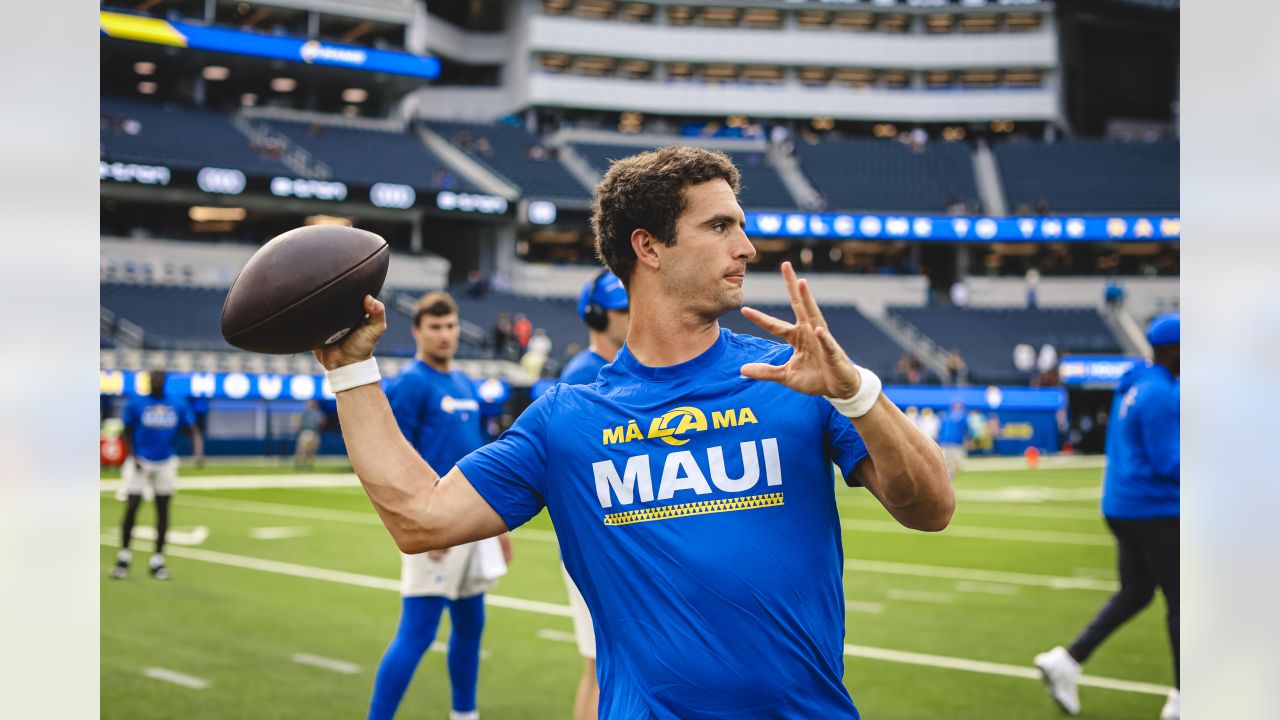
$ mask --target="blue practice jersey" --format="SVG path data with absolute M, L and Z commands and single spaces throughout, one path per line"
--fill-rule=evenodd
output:
M 421 360 L 415 360 L 402 371 L 390 385 L 387 394 L 393 413 L 403 434 L 428 464 L 442 476 L 464 456 L 483 444 L 479 406 L 473 383 L 465 373 L 456 370 L 446 373 L 435 370 Z
M 560 376 L 560 381 L 571 385 L 594 383 L 600 371 L 609 361 L 589 348 L 578 353 L 567 363 Z
M 555 525 L 565 565 L 586 600 L 595 624 L 601 692 L 599 716 L 615 719 L 784 718 L 858 718 L 858 713 L 843 683 L 844 615 L 841 532 L 835 500 L 833 461 L 848 478 L 868 451 L 850 422 L 822 398 L 803 395 L 775 383 L 743 379 L 739 370 L 746 362 L 784 363 L 792 348 L 723 329 L 716 343 L 699 357 L 669 368 L 642 366 L 624 347 L 594 385 L 558 385 L 529 407 L 506 434 L 458 463 L 464 475 L 512 529 L 547 507 Z
M 1180 384 L 1170 371 L 1158 365 L 1134 366 L 1122 377 L 1117 389 L 1108 427 L 1106 449 L 1107 459 L 1101 508 L 1105 516 L 1117 519 L 1147 519 L 1180 516 Z
M 967 414 L 963 411 L 949 410 L 942 418 L 937 441 L 939 445 L 963 445 L 969 433 L 969 424 Z
M 172 399 L 158 399 L 148 396 L 130 398 L 126 405 L 123 419 L 133 447 L 135 457 L 155 462 L 166 461 L 175 454 L 175 444 L 181 429 L 195 424 L 194 413 L 185 401 Z

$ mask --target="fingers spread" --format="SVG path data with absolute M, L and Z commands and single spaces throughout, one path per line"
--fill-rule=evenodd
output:
M 801 299 L 798 280 L 790 261 L 782 263 L 781 269 L 782 273 L 787 288 L 791 306 L 795 315 L 797 324 L 808 321 L 808 314 Z
M 786 373 L 785 366 L 775 366 L 764 363 L 750 363 L 742 366 L 740 372 L 742 376 L 757 380 L 780 381 L 785 377 Z
M 816 334 L 824 350 L 828 356 L 835 360 L 844 360 L 845 353 L 828 330 L 824 327 L 820 327 L 816 330 Z
M 807 280 L 800 280 L 798 284 L 800 292 L 802 305 L 804 306 L 809 321 L 813 324 L 822 327 L 827 327 L 826 322 L 812 294 Z
M 749 307 L 743 307 L 741 310 L 742 315 L 752 322 L 766 331 L 777 336 L 782 337 L 795 326 L 791 324 L 767 314 Z

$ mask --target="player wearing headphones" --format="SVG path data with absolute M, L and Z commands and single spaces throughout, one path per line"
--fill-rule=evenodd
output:
M 589 339 L 588 347 L 574 356 L 562 371 L 560 381 L 572 385 L 594 383 L 601 368 L 613 361 L 625 340 L 629 324 L 629 304 L 625 288 L 619 277 L 604 269 L 583 287 L 578 303 L 578 313 L 588 327 Z M 573 719 L 578 720 L 594 720 L 597 716 L 599 689 L 596 676 L 596 655 L 594 627 L 584 599 L 562 564 L 562 568 L 573 614 L 574 631 L 580 653 L 584 659 L 584 668 L 575 697 Z

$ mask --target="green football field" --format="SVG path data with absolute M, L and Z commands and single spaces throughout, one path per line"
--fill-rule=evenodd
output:
M 168 559 L 172 581 L 155 582 L 144 571 L 151 542 L 137 538 L 133 571 L 125 581 L 109 581 L 122 505 L 110 491 L 101 496 L 102 714 L 108 718 L 363 718 L 378 660 L 397 622 L 399 556 L 362 491 L 334 475 L 285 476 L 223 465 L 197 473 L 207 485 L 241 484 L 230 489 L 184 489 L 176 498 Z M 845 542 L 846 686 L 868 720 L 951 718 L 1030 720 L 1060 717 L 1030 663 L 1036 653 L 1071 640 L 1114 589 L 1114 549 L 1096 509 L 1101 470 L 1095 468 L 966 471 L 956 480 L 959 506 L 949 529 L 939 534 L 915 533 L 898 527 L 865 491 L 843 488 L 838 492 Z M 480 712 L 485 719 L 568 718 L 581 663 L 574 644 L 552 527 L 545 513 L 514 533 L 515 558 L 509 573 L 490 594 L 479 693 Z M 1157 718 L 1172 674 L 1161 598 L 1103 645 L 1085 668 L 1083 718 Z M 450 706 L 444 654 L 433 651 L 423 658 L 399 717 L 446 718 Z M 155 524 L 149 504 L 140 512 L 139 526 Z M 291 482 L 300 487 L 251 487 Z M 447 614 L 438 639 L 448 638 Z

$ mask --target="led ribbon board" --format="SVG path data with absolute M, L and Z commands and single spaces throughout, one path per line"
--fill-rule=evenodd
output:
M 177 21 L 100 11 L 100 28 L 103 35 L 118 39 L 326 66 L 430 79 L 436 79 L 440 73 L 440 60 L 434 57 L 284 36 L 269 35 L 255 32 L 203 26 Z
M 1180 241 L 1180 217 L 1176 215 L 1005 217 L 830 213 L 768 212 L 746 211 L 746 231 L 749 236 L 766 237 L 836 239 L 892 239 L 983 242 L 1099 241 L 1130 242 Z

